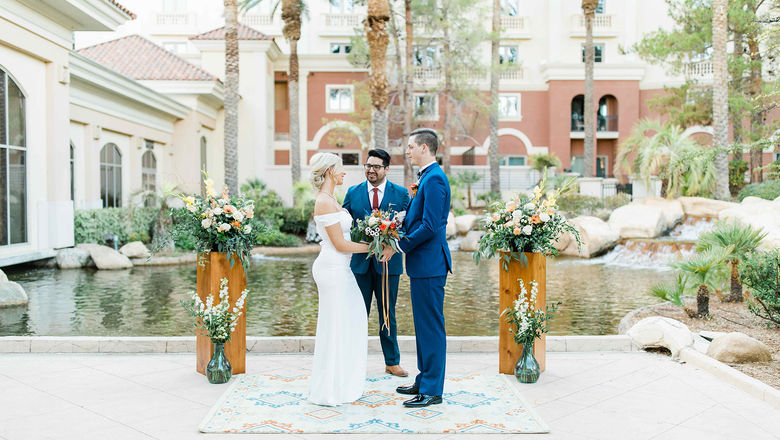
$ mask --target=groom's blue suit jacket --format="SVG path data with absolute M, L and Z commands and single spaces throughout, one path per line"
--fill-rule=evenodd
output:
M 414 278 L 425 278 L 445 276 L 450 272 L 452 267 L 449 249 L 446 239 L 446 227 L 450 204 L 450 189 L 447 176 L 436 162 L 424 169 L 419 180 L 417 193 L 410 203 L 404 222 L 404 236 L 399 243 L 402 251 L 406 254 L 406 270 L 409 277 Z
M 362 220 L 373 211 L 369 200 L 367 182 L 365 181 L 349 188 L 344 200 L 343 207 L 348 210 L 354 220 Z M 379 206 L 380 210 L 390 210 L 398 212 L 406 211 L 409 203 L 409 193 L 404 187 L 393 183 L 388 180 L 382 200 Z M 364 274 L 368 272 L 370 265 L 366 253 L 353 254 L 350 265 L 353 272 L 357 274 Z M 395 254 L 388 263 L 388 274 L 393 275 L 403 275 L 403 263 L 401 254 Z M 378 272 L 382 273 L 382 266 L 374 259 L 374 266 Z

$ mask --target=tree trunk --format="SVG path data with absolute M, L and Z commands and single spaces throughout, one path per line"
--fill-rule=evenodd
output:
M 743 129 L 743 112 L 737 108 L 732 108 L 732 130 L 735 144 L 740 144 L 744 141 L 742 135 Z M 733 52 L 735 58 L 742 58 L 743 54 L 743 36 L 740 32 L 735 32 L 733 42 Z M 736 92 L 741 95 L 744 93 L 743 87 L 742 72 L 740 71 L 735 71 L 730 74 Z M 741 146 L 739 151 L 735 151 L 734 158 L 741 160 L 742 158 Z
M 501 188 L 500 181 L 500 176 L 498 134 L 498 107 L 499 73 L 498 75 L 499 61 L 500 25 L 500 0 L 493 0 L 492 23 L 491 60 L 490 83 L 490 100 L 489 135 L 490 141 L 489 145 L 488 158 L 490 170 L 490 191 L 493 193 L 500 193 Z
M 728 299 L 729 302 L 742 302 L 743 298 L 742 285 L 740 281 L 739 272 L 738 267 L 739 263 L 738 259 L 731 262 L 731 277 L 730 295 Z
M 705 318 L 709 316 L 709 288 L 703 284 L 699 286 L 696 297 L 697 301 L 697 318 Z
M 763 126 L 763 117 L 762 104 L 760 100 L 761 91 L 763 86 L 761 54 L 759 48 L 759 43 L 753 34 L 748 37 L 748 47 L 751 63 L 749 94 L 751 97 L 751 141 L 754 142 L 760 140 L 762 136 L 761 130 Z M 761 169 L 763 166 L 763 159 L 762 152 L 760 147 L 752 146 L 750 150 L 750 155 L 751 183 L 758 183 L 763 181 L 763 174 Z
M 445 83 L 442 96 L 445 101 L 445 109 L 443 123 L 443 129 L 444 133 L 443 140 L 439 147 L 442 154 L 442 163 L 444 172 L 449 176 L 451 175 L 451 155 L 452 133 L 452 100 L 453 96 L 452 73 L 452 56 L 450 42 L 450 31 L 448 23 L 447 8 L 442 6 L 442 20 L 445 24 L 443 28 L 444 74 Z
M 225 97 L 224 106 L 225 110 L 224 133 L 224 162 L 225 182 L 231 194 L 238 195 L 238 174 L 237 170 L 238 156 L 237 152 L 238 136 L 238 112 L 239 90 L 239 61 L 237 15 L 237 0 L 224 0 L 225 18 Z
M 289 97 L 289 126 L 291 175 L 293 186 L 301 179 L 301 153 L 300 149 L 299 88 L 299 66 L 297 52 L 297 40 L 290 40 L 290 67 L 288 87 Z
M 408 189 L 413 183 L 415 178 L 411 163 L 405 152 L 407 138 L 412 130 L 412 119 L 414 107 L 413 88 L 414 69 L 413 60 L 414 53 L 413 44 L 412 0 L 405 0 L 405 23 L 406 37 L 405 66 L 406 68 L 404 86 L 404 116 L 403 137 L 401 143 L 403 153 L 404 165 L 404 186 Z
M 388 113 L 386 109 L 380 110 L 374 108 L 372 111 L 372 139 L 373 147 L 377 149 L 386 150 L 388 149 Z
M 713 0 L 713 21 L 712 25 L 713 39 L 713 111 L 714 147 L 718 150 L 715 157 L 714 163 L 716 171 L 716 178 L 715 197 L 721 200 L 728 200 L 730 196 L 728 181 L 728 159 L 727 155 L 728 139 L 728 74 L 726 41 L 727 27 L 727 0 Z
M 364 25 L 370 56 L 369 88 L 372 105 L 372 140 L 375 148 L 387 151 L 387 126 L 388 84 L 386 73 L 386 61 L 387 47 L 389 43 L 389 36 L 386 29 L 387 22 L 389 18 L 389 5 L 387 0 L 369 0 L 368 5 L 368 15 Z
M 583 173 L 584 177 L 592 177 L 595 175 L 594 171 L 595 159 L 595 120 L 594 87 L 594 74 L 595 52 L 593 41 L 593 22 L 595 14 L 593 10 L 585 10 L 586 35 L 585 52 L 585 83 L 584 106 L 584 169 Z

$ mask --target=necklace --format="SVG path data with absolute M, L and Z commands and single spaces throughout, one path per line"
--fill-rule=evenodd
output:
M 324 191 L 320 190 L 319 193 L 322 193 L 329 196 L 330 197 L 335 201 L 338 201 L 334 195 Z

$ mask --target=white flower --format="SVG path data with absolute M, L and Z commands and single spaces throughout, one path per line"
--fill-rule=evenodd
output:
M 221 232 L 230 230 L 231 226 L 227 223 L 221 223 L 218 228 L 218 232 Z
M 529 202 L 524 205 L 524 209 L 527 210 L 533 210 L 537 207 L 536 206 L 533 202 Z
M 376 226 L 380 221 L 380 219 L 372 216 L 372 217 L 369 218 L 368 222 L 369 226 Z
M 541 221 L 546 223 L 547 222 L 550 220 L 550 216 L 546 213 L 541 213 L 540 215 L 539 213 L 539 218 Z
M 204 229 L 208 229 L 212 224 L 212 220 L 209 218 L 207 218 L 202 220 L 201 224 Z
M 247 234 L 251 232 L 252 230 L 252 226 L 250 225 L 246 225 L 243 230 L 243 232 Z
M 527 225 L 522 228 L 522 230 L 523 234 L 528 235 L 529 235 L 532 233 L 533 229 L 532 225 Z
M 187 206 L 187 210 L 193 213 L 195 213 L 197 211 L 197 207 L 196 206 L 191 204 Z
M 514 211 L 512 214 L 513 221 L 515 224 L 519 224 L 524 215 L 523 212 L 518 210 L 519 211 Z
M 218 208 L 214 208 L 213 211 L 212 211 L 214 215 L 221 215 L 223 212 L 222 208 L 216 207 Z
M 241 222 L 244 220 L 244 215 L 241 211 L 237 211 L 233 213 L 233 218 L 238 221 Z

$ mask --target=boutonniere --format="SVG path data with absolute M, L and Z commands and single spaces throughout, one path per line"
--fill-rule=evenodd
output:
M 418 194 L 417 193 L 419 187 L 419 183 L 413 183 L 410 188 L 412 192 L 412 197 L 414 197 Z

